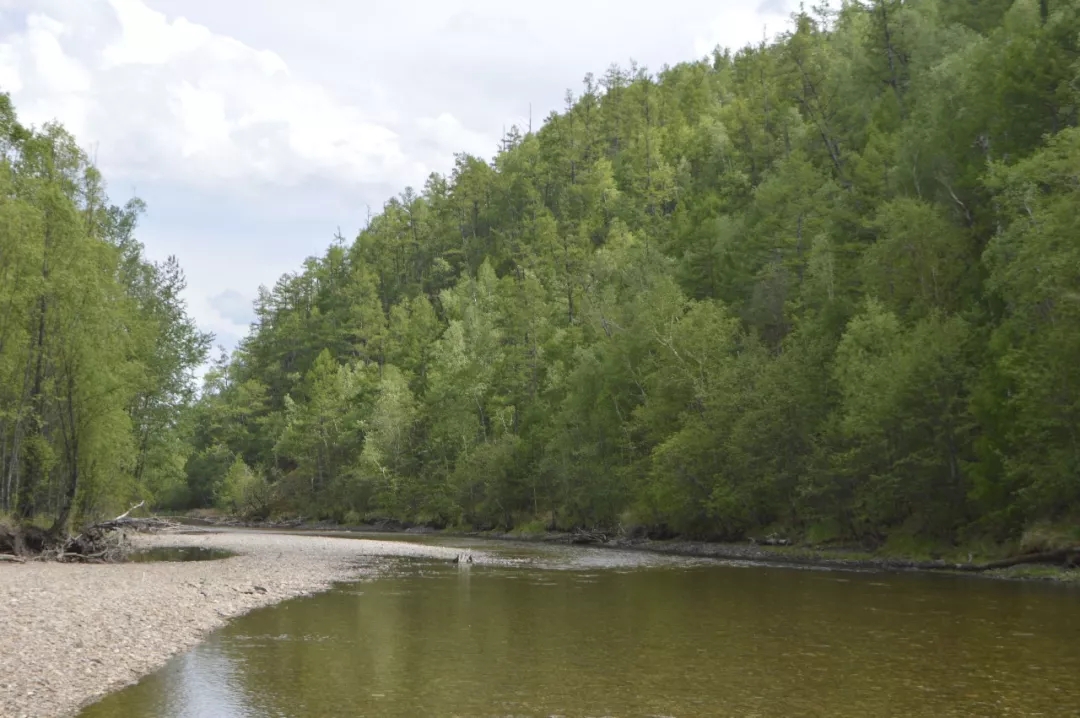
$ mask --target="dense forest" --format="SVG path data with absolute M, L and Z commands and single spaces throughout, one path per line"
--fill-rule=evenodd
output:
M 459 154 L 452 171 L 388 202 L 351 243 L 338 236 L 326 252 L 259 293 L 253 329 L 235 352 L 214 362 L 193 405 L 189 375 L 208 345 L 183 312 L 178 268 L 146 263 L 131 235 L 139 207 L 107 208 L 96 173 L 58 128 L 27 133 L 5 107 L 0 244 L 0 426 L 3 508 L 29 514 L 47 507 L 65 520 L 72 501 L 88 507 L 110 495 L 142 493 L 173 509 L 212 505 L 253 516 L 296 515 L 355 523 L 387 519 L 440 526 L 537 530 L 587 527 L 729 540 L 779 531 L 813 541 L 1007 541 L 1039 522 L 1065 522 L 1080 517 L 1080 7 L 1076 0 L 870 0 L 802 11 L 778 40 L 651 73 L 635 64 L 593 76 L 534 132 L 509 131 L 492 161 Z
M 432 175 L 420 193 L 406 188 L 350 243 L 339 236 L 327 252 L 260 293 L 252 332 L 233 355 L 215 362 L 194 418 L 195 451 L 187 465 L 191 505 L 217 504 L 256 515 L 288 513 L 352 522 L 382 519 L 477 528 L 593 527 L 731 539 L 780 530 L 818 542 L 839 539 L 877 543 L 899 536 L 952 540 L 1008 540 L 1038 521 L 1062 521 L 1080 516 L 1080 4 L 1072 0 L 875 0 L 801 12 L 778 40 L 651 73 L 633 64 L 593 77 L 535 132 L 509 131 L 492 162 L 460 154 L 450 176 Z
M 187 314 L 181 295 L 185 279 L 174 258 L 162 263 L 148 262 L 133 234 L 143 205 L 135 199 L 120 207 L 109 204 L 101 176 L 68 133 L 55 123 L 36 130 L 20 126 L 8 95 L 0 95 L 0 512 L 24 521 L 45 521 L 54 536 L 62 537 L 75 525 L 132 501 L 168 502 L 186 494 L 185 464 L 191 452 L 192 403 L 195 398 L 195 370 L 205 362 L 211 337 L 199 332 Z

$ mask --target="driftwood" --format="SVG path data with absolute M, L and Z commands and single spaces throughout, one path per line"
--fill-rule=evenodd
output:
M 578 528 L 569 537 L 570 543 L 575 544 L 597 544 L 607 542 L 608 536 L 603 532 L 596 530 L 588 530 Z
M 106 530 L 113 530 L 128 529 L 139 533 L 172 529 L 180 527 L 178 523 L 170 520 L 157 517 L 147 517 L 143 518 L 120 518 L 114 519 L 94 525 L 91 529 Z
M 95 524 L 87 528 L 86 531 L 109 531 L 121 529 L 131 529 L 139 532 L 143 532 L 175 528 L 179 526 L 177 522 L 167 519 L 156 517 L 133 518 L 129 515 L 137 509 L 146 505 L 144 500 L 113 519 Z
M 64 562 L 107 562 L 116 560 L 123 556 L 125 548 L 123 535 L 104 530 L 98 530 L 94 527 L 89 527 L 78 535 L 68 538 L 52 549 L 42 553 L 41 558 Z
M 125 519 L 135 510 L 141 508 L 146 505 L 144 500 L 138 503 L 130 508 L 119 516 L 112 520 L 115 521 L 119 521 Z
M 30 556 L 45 560 L 65 562 L 110 562 L 122 559 L 127 554 L 127 531 L 144 532 L 166 530 L 180 527 L 176 522 L 156 517 L 134 518 L 131 513 L 144 506 L 146 502 L 140 502 L 115 518 L 85 527 L 77 535 L 56 537 L 29 528 L 22 532 L 16 531 L 11 544 L 11 555 L 0 554 L 0 561 L 21 561 L 23 556 Z M 32 537 L 42 539 L 34 542 L 25 540 Z
M 129 514 L 145 505 L 144 500 L 113 519 L 89 526 L 77 535 L 68 539 L 56 549 L 55 560 L 63 561 L 106 562 L 119 560 L 127 553 L 126 531 L 132 531 L 141 533 L 171 529 L 180 526 L 176 522 L 156 517 L 133 518 Z
M 781 537 L 776 534 L 771 534 L 761 539 L 756 539 L 752 537 L 749 540 L 752 545 L 781 546 L 788 546 L 792 544 L 792 541 L 786 538 Z

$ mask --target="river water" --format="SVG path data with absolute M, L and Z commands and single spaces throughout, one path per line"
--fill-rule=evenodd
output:
M 727 717 L 786 718 L 798 716 L 1080 716 L 1080 591 L 1067 587 L 928 575 L 825 571 L 739 565 L 620 551 L 472 542 L 496 562 L 456 565 L 426 561 L 401 561 L 389 576 L 340 586 L 319 596 L 296 599 L 243 616 L 139 683 L 85 710 L 81 718 L 477 717 Z

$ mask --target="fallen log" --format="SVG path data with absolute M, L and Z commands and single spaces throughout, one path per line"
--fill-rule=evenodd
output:
M 88 529 L 110 530 L 129 529 L 139 532 L 145 532 L 177 528 L 182 526 L 174 521 L 157 517 L 146 517 L 142 518 L 118 518 L 96 524 Z

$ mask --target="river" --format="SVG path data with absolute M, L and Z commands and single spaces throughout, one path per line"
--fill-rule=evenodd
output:
M 383 578 L 341 585 L 324 594 L 293 600 L 243 616 L 147 678 L 85 710 L 80 718 L 138 718 L 463 717 L 632 716 L 788 718 L 794 716 L 1080 716 L 1080 591 L 1068 587 L 932 575 L 847 572 L 739 565 L 632 552 L 472 541 L 471 548 L 497 556 L 495 565 L 402 560 Z

